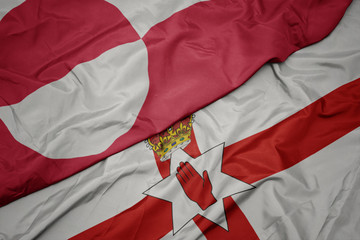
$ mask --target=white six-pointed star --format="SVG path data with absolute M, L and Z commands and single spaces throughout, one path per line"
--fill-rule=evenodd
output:
M 172 154 L 171 161 L 171 174 L 143 193 L 172 203 L 173 229 L 173 234 L 175 234 L 184 226 L 198 214 L 199 214 L 227 230 L 228 228 L 224 209 L 223 198 L 245 191 L 255 188 L 252 185 L 248 184 L 223 173 L 221 170 L 224 144 L 220 144 L 207 151 L 195 159 L 190 156 L 180 149 Z M 189 162 L 198 173 L 202 176 L 203 172 L 207 170 L 212 187 L 212 193 L 217 201 L 204 210 L 201 209 L 197 203 L 189 199 L 176 176 L 177 171 L 176 170 L 180 163 L 181 162 Z

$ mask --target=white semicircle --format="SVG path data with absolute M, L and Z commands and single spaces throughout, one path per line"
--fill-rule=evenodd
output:
M 132 127 L 145 100 L 149 87 L 147 48 L 141 39 L 134 42 L 121 45 L 107 51 L 95 59 L 78 65 L 62 78 L 44 86 L 31 94 L 19 103 L 4 107 L 0 107 L 0 117 L 16 140 L 30 148 L 49 158 L 70 158 L 86 156 L 100 153 L 104 151 L 120 136 L 127 132 Z

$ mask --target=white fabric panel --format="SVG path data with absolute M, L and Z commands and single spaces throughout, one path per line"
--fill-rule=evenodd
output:
M 94 60 L 80 64 L 70 71 L 66 76 L 39 89 L 28 96 L 20 103 L 0 108 L 0 116 L 16 140 L 34 150 L 50 158 L 69 158 L 85 156 L 99 153 L 107 149 L 113 142 L 117 138 L 128 131 L 134 123 L 144 101 L 149 87 L 149 83 L 147 67 L 147 51 L 143 41 L 139 40 L 135 42 L 121 45 L 104 53 Z
M 130 148 L 111 157 L 79 173 L 56 184 L 27 196 L 1 208 L 0 209 L 0 240 L 26 240 L 30 239 L 45 240 L 60 240 L 67 239 L 97 224 L 110 218 L 132 206 L 146 196 L 141 193 L 162 179 L 157 169 L 155 161 L 153 156 L 153 152 L 146 148 L 144 143 L 139 143 Z
M 359 194 L 360 186 L 355 184 L 360 180 L 360 127 L 310 157 L 290 168 L 254 183 L 256 189 L 233 197 L 243 212 L 260 238 L 270 240 L 281 239 L 304 240 L 323 239 L 356 239 L 360 234 L 360 227 L 352 228 L 359 225 L 360 216 L 357 208 L 353 209 L 356 213 L 346 215 L 349 211 L 351 206 L 359 206 L 360 202 Z M 346 216 L 350 229 L 340 225 L 336 225 L 336 221 L 340 221 Z M 338 234 L 338 238 L 331 234 L 334 230 L 348 231 L 346 235 Z
M 194 222 L 195 221 L 191 221 L 183 227 L 183 229 L 174 235 L 173 236 L 173 231 L 171 231 L 160 240 L 171 240 L 194 240 L 192 239 L 201 240 L 206 240 L 205 236 L 202 233 L 199 229 Z
M 194 130 L 200 150 L 203 151 L 223 141 L 227 146 L 270 127 L 281 121 L 321 97 L 344 84 L 360 77 L 360 14 L 360 1 L 354 1 L 350 6 L 341 22 L 329 36 L 320 42 L 298 51 L 293 54 L 283 63 L 267 64 L 263 67 L 249 80 L 243 85 L 228 95 L 196 113 Z
M 332 206 L 329 212 L 329 214 L 317 238 L 319 240 L 327 240 L 350 239 L 355 238 L 360 236 L 360 215 L 358 210 L 360 209 L 360 170 L 358 172 L 353 183 L 349 188 L 345 189 L 341 192 Z
M 105 0 L 115 6 L 116 6 L 129 21 L 136 31 L 142 37 L 147 33 L 149 29 L 158 23 L 168 18 L 173 14 L 194 4 L 202 0 L 165 0 L 167 1 L 159 0 Z
M 1 4 L 0 13 L 0 22 L 4 16 L 14 8 L 18 6 L 26 0 L 0 0 L 0 6 Z

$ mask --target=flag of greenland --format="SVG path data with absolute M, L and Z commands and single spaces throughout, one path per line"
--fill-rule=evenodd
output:
M 16 32 L 16 30 L 4 29 L 8 26 L 26 29 L 25 33 L 17 33 L 21 36 L 8 36 L 2 39 L 2 48 L 8 55 L 3 58 L 4 72 L 0 114 L 1 119 L 16 140 L 31 149 L 49 158 L 74 158 L 97 154 L 106 150 L 117 138 L 130 130 L 134 123 L 149 91 L 148 54 L 144 41 L 140 37 L 148 31 L 151 26 L 168 17 L 175 12 L 195 3 L 194 1 L 170 1 L 162 6 L 164 11 L 156 16 L 135 16 L 136 4 L 140 4 L 143 9 L 155 5 L 140 1 L 131 1 L 127 2 L 111 1 L 107 2 L 98 0 L 86 1 L 50 1 L 45 3 L 35 0 L 30 0 L 13 10 L 2 22 L 4 32 Z M 59 14 L 59 19 L 45 20 L 51 10 Z M 21 17 L 30 23 L 17 22 L 13 20 L 19 13 L 26 13 Z M 31 25 L 38 25 L 35 31 L 30 30 Z M 122 12 L 127 14 L 132 24 L 124 17 Z M 35 16 L 34 10 L 39 11 L 39 16 Z M 18 76 L 14 71 L 21 72 L 22 76 Z M 145 23 L 143 18 L 151 18 Z M 42 20 L 46 24 L 38 24 Z M 62 20 L 60 15 L 67 19 Z M 14 49 L 18 54 L 13 53 Z
M 282 61 L 295 51 L 324 38 L 338 24 L 351 0 L 321 0 L 287 1 L 282 0 L 264 1 L 260 4 L 255 4 L 251 1 L 231 1 L 215 0 L 202 2 L 194 0 L 149 1 L 145 0 L 108 1 L 100 0 L 46 0 L 29 0 L 7 4 L 1 12 L 0 33 L 0 144 L 1 149 L 0 164 L 0 206 L 65 178 L 166 128 L 173 123 L 224 96 L 245 82 L 267 61 Z

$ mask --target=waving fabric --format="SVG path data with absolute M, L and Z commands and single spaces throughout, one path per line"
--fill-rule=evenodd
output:
M 0 24 L 0 97 L 0 153 L 0 205 L 5 205 L 14 200 L 59 181 L 167 128 L 171 124 L 227 94 L 245 82 L 265 63 L 282 61 L 295 51 L 324 38 L 338 24 L 351 0 L 265 1 L 225 1 L 187 2 L 135 1 L 108 1 L 98 0 L 84 1 L 28 0 L 11 9 L 5 3 Z
M 279 2 L 275 1 L 213 1 L 209 2 L 149 1 L 98 2 L 96 14 L 104 13 L 110 19 L 114 14 L 120 18 L 110 29 L 104 28 L 99 36 L 88 27 L 63 33 L 91 36 L 79 55 L 59 51 L 62 57 L 52 59 L 36 74 L 37 80 L 29 80 L 31 75 L 23 75 L 7 70 L 1 73 L 13 74 L 14 80 L 3 87 L 13 86 L 19 94 L 28 91 L 27 97 L 9 95 L 0 111 L 3 124 L 1 152 L 1 199 L 4 206 L 0 208 L 0 239 L 235 239 L 335 239 L 357 239 L 360 234 L 359 198 L 360 134 L 360 15 L 360 0 L 353 1 L 339 24 L 329 36 L 317 43 L 297 51 L 282 63 L 266 62 L 282 60 L 289 46 L 272 37 L 279 36 L 302 47 L 329 31 L 326 26 L 336 15 L 344 1 Z M 220 95 L 241 82 L 247 71 L 252 72 L 260 61 L 264 65 L 250 79 L 230 93 L 198 111 L 192 112 L 185 110 L 200 107 L 197 97 L 209 101 L 215 91 Z M 102 41 L 111 29 L 121 29 L 139 39 L 112 47 Z M 44 27 L 60 15 L 50 14 L 43 5 L 34 16 L 37 20 L 45 12 L 48 19 L 24 31 L 12 32 L 11 37 L 30 33 L 32 29 Z M 57 61 L 67 61 L 72 57 L 94 57 L 73 66 L 66 75 L 56 81 L 54 69 L 71 64 Z M 53 76 L 40 88 L 26 88 L 26 81 L 38 83 L 39 78 Z M 280 54 L 264 57 L 271 45 L 285 51 Z M 20 5 L 4 16 L 1 24 L 11 20 L 12 13 L 25 6 Z M 68 178 L 10 203 L 14 199 L 49 185 L 72 174 Z M 268 33 L 255 39 L 251 32 L 259 28 Z M 277 28 L 274 24 L 288 22 L 288 30 Z M 247 35 L 250 39 L 246 48 L 234 43 L 245 41 Z M 48 59 L 55 54 L 49 47 L 49 52 L 40 52 Z M 110 48 L 98 56 L 95 47 Z M 118 152 L 131 143 L 130 138 L 139 143 Z M 45 43 L 45 34 L 33 39 Z M 261 54 L 253 58 L 245 54 L 251 52 Z M 123 41 L 121 31 L 115 41 Z M 62 38 L 54 36 L 53 41 L 61 42 Z M 67 23 L 72 19 L 63 17 L 62 22 Z M 248 30 L 245 37 L 239 29 Z M 156 109 L 149 114 L 150 105 Z M 111 147 L 102 151 L 110 141 Z M 83 16 L 92 13 L 88 8 Z M 325 17 L 319 13 L 329 11 Z M 15 83 L 24 80 L 23 86 Z M 118 138 L 120 131 L 127 132 Z M 19 59 L 29 64 L 37 63 Z M 202 82 L 202 87 L 192 89 Z M 73 173 L 88 166 L 84 171 Z M 10 102 L 17 97 L 19 102 Z M 37 122 L 42 126 L 35 129 Z

